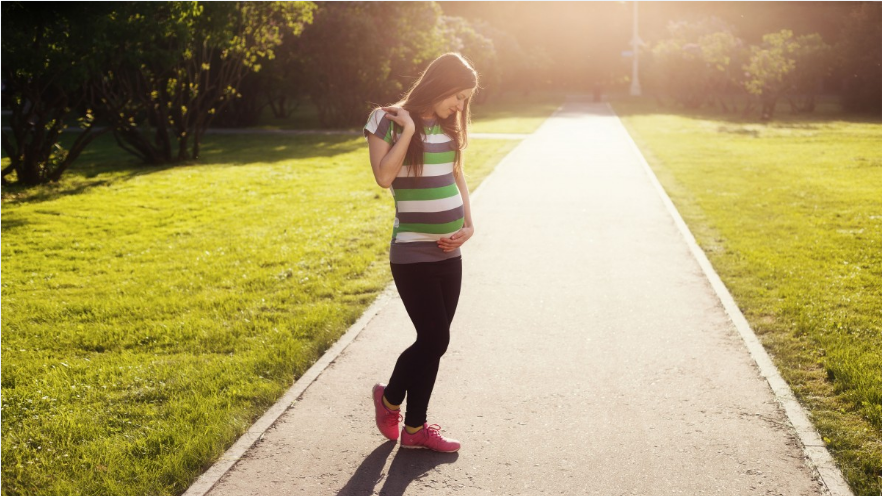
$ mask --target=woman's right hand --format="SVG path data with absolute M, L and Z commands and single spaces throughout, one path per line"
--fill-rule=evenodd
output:
M 415 125 L 408 111 L 400 107 L 381 107 L 382 110 L 386 112 L 386 117 L 406 130 L 415 130 Z

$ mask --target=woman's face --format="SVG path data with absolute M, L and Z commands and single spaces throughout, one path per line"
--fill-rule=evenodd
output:
M 465 90 L 462 90 L 455 93 L 435 104 L 433 109 L 435 114 L 442 120 L 447 118 L 454 113 L 462 111 L 466 100 L 471 97 L 474 92 L 474 89 L 469 89 Z

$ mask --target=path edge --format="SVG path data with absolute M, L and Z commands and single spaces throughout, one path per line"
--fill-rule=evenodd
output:
M 776 399 L 783 408 L 786 415 L 802 446 L 805 458 L 830 496 L 855 496 L 805 411 L 780 373 L 754 332 L 729 291 L 698 244 L 682 217 L 646 160 L 633 138 L 610 103 L 605 103 L 626 135 L 630 144 L 664 205 L 687 244 L 746 346 L 760 373 L 767 381 Z
M 288 409 L 294 406 L 295 402 L 342 353 L 357 337 L 368 324 L 397 294 L 394 282 L 390 282 L 354 324 L 299 378 L 293 384 L 278 401 L 274 404 L 226 451 L 202 474 L 193 482 L 182 496 L 204 496 L 214 488 L 245 454 Z M 533 132 L 525 135 L 515 147 L 507 153 L 474 190 L 468 193 L 473 202 L 490 178 L 504 165 L 519 147 L 549 119 L 562 110 L 562 104 Z
M 396 293 L 393 283 L 389 283 L 353 325 L 290 387 L 278 401 L 274 404 L 238 438 L 236 442 L 213 463 L 186 491 L 182 496 L 203 496 L 213 489 L 222 478 L 285 412 L 295 404 L 297 400 L 305 391 L 342 353 L 357 337 L 366 326 L 393 297 Z

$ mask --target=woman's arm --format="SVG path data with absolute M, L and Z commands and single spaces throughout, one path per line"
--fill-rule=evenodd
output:
M 461 170 L 459 176 L 455 179 L 461 195 L 463 199 L 464 215 L 464 226 L 462 227 L 474 228 L 471 216 L 470 207 L 469 192 L 463 172 Z
M 455 250 L 467 241 L 474 234 L 474 226 L 471 215 L 470 207 L 469 192 L 462 168 L 455 180 L 463 200 L 464 218 L 464 224 L 462 228 L 448 238 L 441 238 L 438 242 L 438 246 L 445 252 L 449 252 Z
M 402 167 L 410 141 L 415 132 L 415 126 L 407 111 L 397 107 L 388 107 L 382 109 L 388 113 L 384 117 L 401 126 L 403 129 L 396 143 L 392 145 L 373 134 L 368 135 L 370 159 L 371 164 L 377 184 L 384 188 L 389 188 Z

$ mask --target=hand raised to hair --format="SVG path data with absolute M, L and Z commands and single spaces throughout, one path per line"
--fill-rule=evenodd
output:
M 386 118 L 392 121 L 405 129 L 415 130 L 415 125 L 408 111 L 400 107 L 381 107 L 382 110 L 386 112 Z

